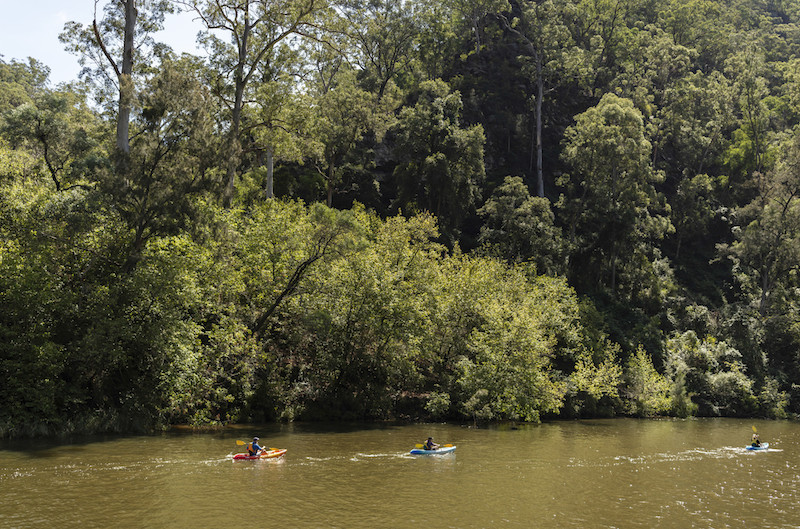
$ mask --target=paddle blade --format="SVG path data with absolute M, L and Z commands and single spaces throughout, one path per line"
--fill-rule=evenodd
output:
M 242 446 L 248 444 L 243 441 L 239 440 L 238 441 L 237 439 L 236 444 Z
M 452 444 L 446 444 L 442 445 L 442 447 L 451 447 L 455 445 Z
M 757 430 L 755 426 L 753 424 L 752 429 L 754 433 L 757 433 Z
M 419 448 L 419 449 L 423 448 L 423 444 L 415 444 L 415 448 Z

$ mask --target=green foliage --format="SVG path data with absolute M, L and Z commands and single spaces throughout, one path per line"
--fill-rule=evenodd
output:
M 478 239 L 487 251 L 512 262 L 533 261 L 538 272 L 554 275 L 564 270 L 564 245 L 560 231 L 554 224 L 554 215 L 547 199 L 531 197 L 520 177 L 506 177 L 503 183 L 477 212 L 486 219 Z
M 431 393 L 425 406 L 425 410 L 434 418 L 440 418 L 445 417 L 450 413 L 451 405 L 450 395 L 448 393 L 438 392 Z
M 48 174 L 55 185 L 57 191 L 73 187 L 91 185 L 89 180 L 96 167 L 102 164 L 103 153 L 98 148 L 98 140 L 102 131 L 100 122 L 81 100 L 79 95 L 71 92 L 44 92 L 35 96 L 31 102 L 23 104 L 6 113 L 0 131 L 10 142 L 13 147 L 24 147 L 43 162 L 42 172 Z
M 0 114 L 10 111 L 26 103 L 30 103 L 33 97 L 40 93 L 45 89 L 49 75 L 49 68 L 34 59 L 30 58 L 27 63 L 12 60 L 9 64 L 0 58 Z
M 629 100 L 607 93 L 595 107 L 576 117 L 576 124 L 566 131 L 564 157 L 565 161 L 572 166 L 574 173 L 561 177 L 560 182 L 567 192 L 560 198 L 558 205 L 568 220 L 569 236 L 574 249 L 572 280 L 594 289 L 605 287 L 615 294 L 618 288 L 627 291 L 637 282 L 631 282 L 642 269 L 646 271 L 652 260 L 648 245 L 665 234 L 670 226 L 668 220 L 657 215 L 658 199 L 654 185 L 661 176 L 650 165 L 651 143 L 646 139 L 642 115 Z M 629 262 L 635 264 L 626 277 L 626 266 Z M 593 275 L 583 276 L 587 268 L 593 271 Z M 623 260 L 621 255 L 630 256 Z
M 567 412 L 577 416 L 588 415 L 607 414 L 618 405 L 619 397 L 619 387 L 622 382 L 623 371 L 617 360 L 619 347 L 610 345 L 602 351 L 603 355 L 599 363 L 596 363 L 595 356 L 586 351 L 577 359 L 574 371 L 568 376 L 568 401 L 570 408 Z
M 462 127 L 460 121 L 462 106 L 461 95 L 457 92 L 450 92 L 449 87 L 441 81 L 422 82 L 415 106 L 402 109 L 397 127 L 397 155 L 400 161 L 394 171 L 398 187 L 398 208 L 430 212 L 440 219 L 443 232 L 452 239 L 456 236 L 461 219 L 474 208 L 480 196 L 479 186 L 485 177 L 483 157 L 484 135 L 482 126 Z
M 348 1 L 336 6 L 321 0 L 182 2 L 207 24 L 205 58 L 176 54 L 153 39 L 173 4 L 164 0 L 108 2 L 95 27 L 68 22 L 61 39 L 83 62 L 94 101 L 80 84 L 48 87 L 48 68 L 32 59 L 0 63 L 0 401 L 0 435 L 149 430 L 177 422 L 202 425 L 239 421 L 412 418 L 537 421 L 556 416 L 757 415 L 780 418 L 800 412 L 800 284 L 799 152 L 800 48 L 797 2 L 744 0 L 541 0 Z
M 664 414 L 670 411 L 672 404 L 670 397 L 670 384 L 668 379 L 656 371 L 649 354 L 640 345 L 635 354 L 631 356 L 626 366 L 624 377 L 625 383 L 624 396 L 626 400 L 626 408 L 631 414 L 642 417 L 647 417 Z
M 469 287 L 459 293 L 460 300 L 473 299 L 478 311 L 468 315 L 477 325 L 465 336 L 461 336 L 462 342 L 455 345 L 458 393 L 461 397 L 463 414 L 479 419 L 497 418 L 539 422 L 542 416 L 555 414 L 562 408 L 566 385 L 553 367 L 553 361 L 571 356 L 580 330 L 577 314 L 577 300 L 562 280 L 542 277 L 529 283 L 521 269 L 506 270 L 497 262 L 467 260 Z
M 674 382 L 676 395 L 683 396 L 683 402 L 678 407 L 691 412 L 692 406 L 684 401 L 687 395 L 697 407 L 698 412 L 704 415 L 745 415 L 754 411 L 755 399 L 753 392 L 753 382 L 745 374 L 741 353 L 724 342 L 709 338 L 700 340 L 692 330 L 667 340 L 667 370 Z

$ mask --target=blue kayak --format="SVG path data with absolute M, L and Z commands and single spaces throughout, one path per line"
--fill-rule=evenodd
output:
M 769 444 L 770 443 L 763 443 L 759 446 L 754 446 L 750 445 L 745 448 L 748 450 L 758 451 L 761 450 L 768 450 Z
M 409 452 L 414 455 L 438 455 L 450 453 L 456 449 L 456 446 L 446 446 L 433 450 L 417 449 L 413 449 Z

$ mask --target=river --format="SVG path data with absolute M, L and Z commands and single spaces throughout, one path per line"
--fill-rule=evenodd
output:
M 800 424 L 794 422 L 721 419 L 673 420 L 612 419 L 549 423 L 535 426 L 477 428 L 447 424 L 381 425 L 337 425 L 301 424 L 229 427 L 217 432 L 197 433 L 176 431 L 158 435 L 90 438 L 61 443 L 40 440 L 0 443 L 0 528 L 281 528 L 579 528 L 800 527 Z M 287 448 L 287 454 L 278 460 L 232 461 L 231 454 L 241 451 L 235 440 L 247 440 L 257 434 L 265 446 Z M 438 442 L 458 445 L 452 454 L 437 456 L 411 456 L 407 452 L 430 435 Z M 771 449 L 763 453 L 744 450 L 754 426 Z

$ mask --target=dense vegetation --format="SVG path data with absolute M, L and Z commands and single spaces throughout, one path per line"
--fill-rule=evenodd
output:
M 550 417 L 705 415 L 787 417 L 800 412 L 800 102 L 800 6 L 787 0 L 238 0 L 112 0 L 91 27 L 69 22 L 60 38 L 85 66 L 80 80 L 52 88 L 45 64 L 0 62 L 0 437 L 87 431 L 147 430 L 175 423 L 216 424 L 232 421 L 411 418 L 538 421 Z M 197 56 L 178 56 L 151 37 L 174 8 L 192 10 L 205 27 Z

